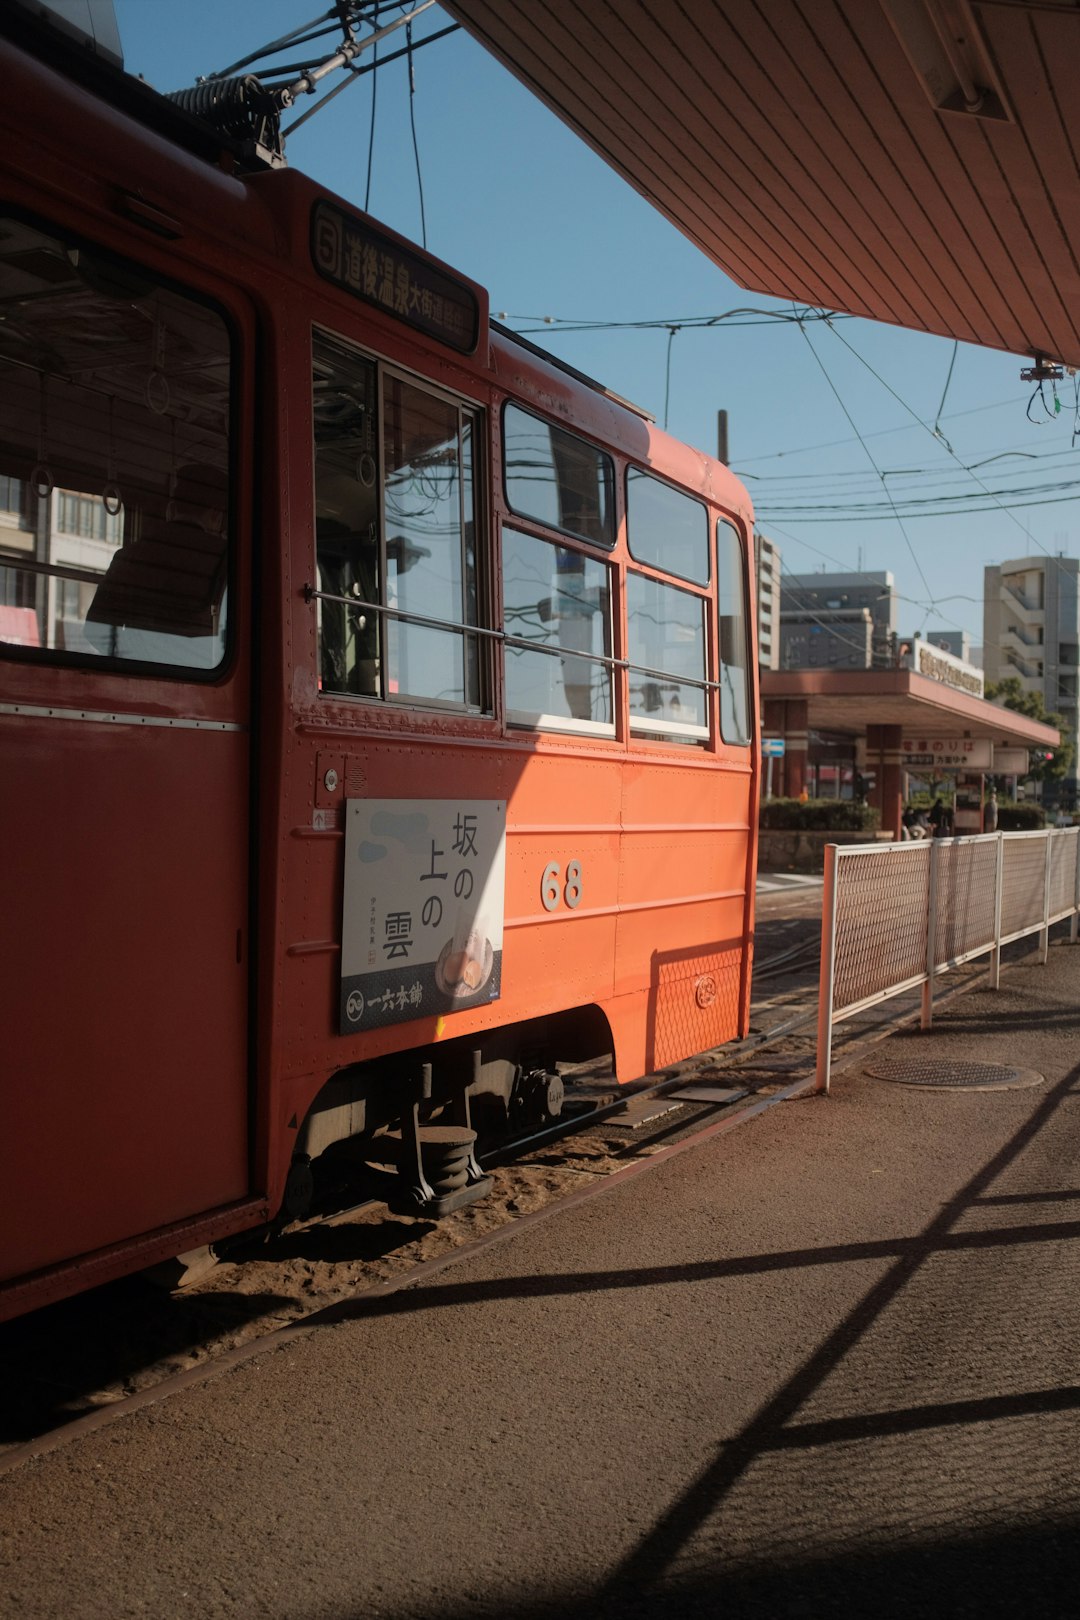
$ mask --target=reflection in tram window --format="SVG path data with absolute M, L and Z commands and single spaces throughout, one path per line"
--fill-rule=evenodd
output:
M 688 581 L 704 585 L 709 582 L 709 524 L 707 510 L 701 502 L 637 468 L 627 469 L 627 536 L 631 555 L 639 562 Z
M 720 664 L 720 730 L 724 742 L 746 745 L 750 740 L 750 707 L 749 670 L 746 625 L 746 588 L 744 554 L 739 534 L 731 524 L 721 519 L 717 524 L 717 598 Z
M 608 566 L 571 548 L 548 543 L 506 526 L 503 530 L 504 624 L 506 635 L 506 698 L 508 718 L 519 725 L 614 734 L 611 649 L 610 572 Z
M 358 607 L 330 599 L 318 602 L 321 688 L 326 691 L 375 696 L 381 695 L 382 621 L 372 605 L 382 603 L 378 486 L 377 370 L 373 361 L 317 335 L 314 348 L 315 509 L 319 589 L 330 598 L 356 598 Z
M 320 674 L 322 691 L 389 699 L 409 699 L 475 710 L 482 708 L 482 666 L 477 637 L 468 631 L 479 622 L 475 473 L 476 413 L 462 403 L 393 374 L 341 342 L 317 334 L 314 347 L 315 476 Z
M 230 342 L 223 318 L 203 303 L 158 285 L 144 270 L 18 220 L 0 219 L 0 298 L 6 315 L 0 326 L 0 643 L 46 658 L 102 659 L 208 675 L 221 666 L 226 649 L 229 507 Z
M 515 513 L 610 550 L 615 544 L 614 475 L 612 458 L 566 430 L 540 419 L 509 403 L 503 413 L 503 437 L 505 484 L 508 504 Z
M 633 572 L 627 574 L 627 594 L 631 730 L 656 734 L 681 742 L 707 740 L 709 735 L 706 690 L 707 673 L 703 598 Z

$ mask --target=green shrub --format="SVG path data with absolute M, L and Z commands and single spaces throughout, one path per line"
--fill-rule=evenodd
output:
M 1036 803 L 999 803 L 997 827 L 999 831 L 1023 831 L 1040 829 L 1046 825 L 1046 817 L 1042 806 Z
M 877 828 L 880 818 L 878 810 L 850 800 L 821 799 L 802 801 L 795 799 L 776 798 L 761 801 L 759 823 L 762 829 L 775 830 L 869 831 Z

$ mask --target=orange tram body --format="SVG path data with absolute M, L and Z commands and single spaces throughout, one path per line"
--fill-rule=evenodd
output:
M 11 38 L 0 43 L 5 89 L 0 242 L 0 833 L 5 849 L 1 1314 L 10 1315 L 304 1209 L 320 1163 L 396 1158 L 401 1207 L 438 1214 L 482 1190 L 466 1114 L 542 1122 L 558 1114 L 566 1069 L 610 1052 L 621 1083 L 747 1033 L 758 766 L 749 497 L 725 467 L 659 432 L 643 414 L 491 323 L 483 290 L 285 166 L 249 167 L 146 87 L 99 65 L 81 74 Z

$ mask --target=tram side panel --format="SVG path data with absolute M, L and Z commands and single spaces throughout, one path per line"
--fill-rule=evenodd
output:
M 747 923 L 746 823 L 750 770 L 690 766 L 536 745 L 533 749 L 499 741 L 463 747 L 452 739 L 383 741 L 356 735 L 343 751 L 308 744 L 296 757 L 322 781 L 326 760 L 334 759 L 343 794 L 357 793 L 363 805 L 404 804 L 412 815 L 443 814 L 478 801 L 506 805 L 505 889 L 498 994 L 469 1006 L 449 1000 L 435 1017 L 359 1017 L 353 1031 L 341 1017 L 342 940 L 349 898 L 344 804 L 328 811 L 299 796 L 288 843 L 289 932 L 282 963 L 284 1048 L 277 1054 L 280 1085 L 275 1104 L 283 1139 L 300 1124 L 325 1078 L 397 1054 L 392 1085 L 403 1103 L 417 1077 L 419 1054 L 437 1056 L 439 1045 L 460 1038 L 483 1049 L 513 1030 L 584 1006 L 597 1008 L 622 1081 L 738 1036 L 744 1030 L 740 995 Z M 400 950 L 401 986 L 407 986 L 411 958 L 429 959 L 453 934 L 447 907 L 440 906 L 429 942 L 419 907 L 409 913 L 408 951 Z M 387 906 L 372 919 L 373 954 L 379 967 L 388 964 Z M 446 872 L 445 893 L 454 875 L 445 838 L 432 861 L 426 845 L 419 855 L 427 874 Z M 546 1063 L 601 1054 L 550 1047 L 537 1053 Z M 371 981 L 384 996 L 384 982 L 373 973 Z M 670 824 L 673 805 L 684 821 Z
M 615 1028 L 622 1033 L 619 1065 L 628 1064 L 626 1072 L 646 1073 L 737 1038 L 746 1032 L 742 992 L 750 923 L 746 851 L 752 779 L 749 766 L 714 761 L 698 766 L 651 762 L 627 768 L 624 785 L 620 894 L 615 973 L 619 1001 Z
M 512 1053 L 516 1027 L 588 1004 L 602 1007 L 611 999 L 619 857 L 618 812 L 622 762 L 505 744 L 496 737 L 464 747 L 452 738 L 403 737 L 392 742 L 358 734 L 337 750 L 310 742 L 296 754 L 296 769 L 324 777 L 326 760 L 336 760 L 345 801 L 325 810 L 296 791 L 287 847 L 287 925 L 281 964 L 281 1047 L 275 1054 L 275 1109 L 283 1141 L 290 1121 L 297 1127 L 328 1077 L 396 1055 L 382 1107 L 406 1105 L 422 1054 L 439 1068 L 439 1045 L 460 1040 Z M 473 815 L 477 805 L 496 807 L 505 819 L 505 870 L 499 898 L 499 969 L 475 995 L 447 993 L 433 1015 L 416 1017 L 408 1001 L 388 1016 L 383 1006 L 388 991 L 407 997 L 419 978 L 414 966 L 449 956 L 459 924 L 454 887 L 471 864 L 466 850 L 456 858 L 451 837 L 455 820 Z M 360 920 L 369 931 L 371 968 L 358 987 L 353 1025 L 342 992 L 342 943 L 357 919 L 348 913 L 364 889 L 361 848 L 350 850 L 345 828 L 351 800 L 370 817 L 383 807 L 427 823 L 412 854 L 391 827 L 388 858 L 407 868 L 400 884 L 419 878 L 415 904 L 400 901 L 407 888 L 371 886 L 371 909 Z M 546 1061 L 594 1056 L 611 1045 L 606 1035 L 594 1051 L 535 1050 Z M 349 858 L 361 874 L 359 887 L 350 881 Z M 471 948 L 467 927 L 457 949 Z

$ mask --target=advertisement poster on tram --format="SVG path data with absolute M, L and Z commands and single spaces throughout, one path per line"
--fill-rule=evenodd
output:
M 500 996 L 504 910 L 506 805 L 503 801 L 355 799 L 347 802 L 339 1027 L 342 1035 L 457 1011 L 496 1000 Z

